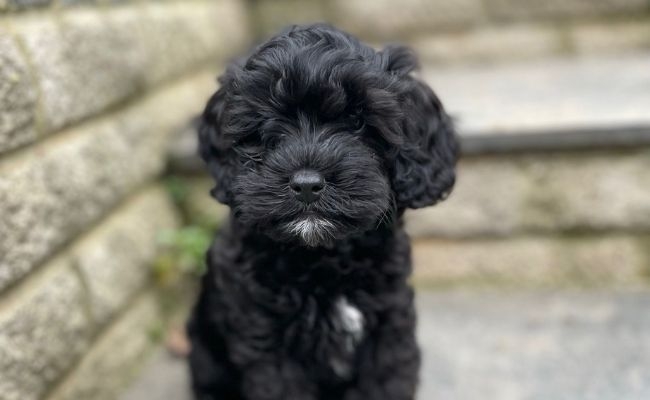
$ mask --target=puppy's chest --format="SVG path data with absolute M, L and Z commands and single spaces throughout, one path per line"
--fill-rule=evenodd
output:
M 336 333 L 340 338 L 345 351 L 351 353 L 355 351 L 356 347 L 363 338 L 364 334 L 365 322 L 363 313 L 354 305 L 350 303 L 346 297 L 342 296 L 336 300 L 330 319 Z
M 353 375 L 357 353 L 361 343 L 367 335 L 367 324 L 366 317 L 360 308 L 345 296 L 338 296 L 324 310 L 321 305 L 318 310 L 311 310 L 317 314 L 311 317 L 316 319 L 311 327 L 305 325 L 300 329 L 305 329 L 300 336 L 307 341 L 313 341 L 311 348 L 311 354 L 315 356 L 320 368 L 324 368 L 340 379 L 347 379 Z

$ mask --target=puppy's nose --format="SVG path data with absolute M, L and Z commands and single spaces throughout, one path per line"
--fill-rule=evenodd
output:
M 311 203 L 318 199 L 325 185 L 324 177 L 318 172 L 311 170 L 302 170 L 295 173 L 290 180 L 290 186 L 291 190 L 297 199 L 305 203 Z

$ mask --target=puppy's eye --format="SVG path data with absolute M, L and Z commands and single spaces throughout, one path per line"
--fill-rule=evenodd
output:
M 363 118 L 356 116 L 351 119 L 351 121 L 352 127 L 355 133 L 358 132 L 362 132 L 365 127 L 365 122 Z
M 355 120 L 355 124 L 354 126 L 356 130 L 362 130 L 365 126 L 365 122 L 362 118 L 358 118 Z
M 260 138 L 256 135 L 249 135 L 237 141 L 234 146 L 234 149 L 240 157 L 258 162 L 261 161 L 261 157 L 264 149 L 263 145 L 261 143 Z
M 278 145 L 285 135 L 283 134 L 275 134 L 271 135 L 265 135 L 263 138 L 263 144 L 264 148 L 271 150 L 278 146 Z
M 363 117 L 363 111 L 362 107 L 357 107 L 351 114 L 349 118 L 352 126 L 355 132 L 359 132 L 362 131 L 365 127 L 365 121 Z

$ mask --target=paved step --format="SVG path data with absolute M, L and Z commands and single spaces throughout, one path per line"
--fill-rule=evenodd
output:
M 415 237 L 450 237 L 454 238 L 501 237 L 526 234 L 577 234 L 650 233 L 650 146 L 637 149 L 611 151 L 496 155 L 464 158 L 459 165 L 457 182 L 449 199 L 441 204 L 408 213 L 406 219 L 409 232 Z M 571 236 L 555 237 L 569 244 Z
M 419 339 L 424 356 L 419 399 L 482 400 L 486 399 L 513 400 L 644 400 L 650 397 L 650 292 L 573 292 L 536 293 L 458 292 L 419 292 L 417 297 L 419 312 Z M 142 400 L 157 399 L 190 400 L 185 361 L 173 358 L 160 350 L 151 360 L 145 371 L 122 396 L 120 400 Z
M 650 126 L 650 52 L 612 57 L 595 57 L 551 59 L 504 65 L 484 65 L 424 68 L 423 76 L 431 84 L 445 104 L 449 112 L 457 118 L 460 131 L 465 135 L 497 133 L 535 133 L 562 130 L 609 127 L 613 129 L 631 126 Z

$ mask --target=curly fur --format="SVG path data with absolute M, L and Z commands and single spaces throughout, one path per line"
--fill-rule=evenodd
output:
M 403 210 L 431 205 L 444 198 L 453 186 L 457 147 L 452 123 L 431 88 L 411 75 L 417 60 L 408 48 L 396 46 L 377 51 L 329 25 L 294 26 L 254 50 L 248 57 L 231 65 L 220 79 L 221 87 L 207 103 L 199 129 L 200 153 L 215 180 L 214 198 L 231 207 L 231 218 L 207 253 L 207 271 L 188 329 L 192 345 L 190 364 L 196 399 L 245 400 L 367 400 L 412 400 L 416 389 L 419 364 L 412 290 L 406 282 L 411 271 L 409 240 L 402 227 Z M 305 167 L 322 173 L 326 183 L 317 202 L 306 204 L 296 200 L 288 189 L 291 175 Z

